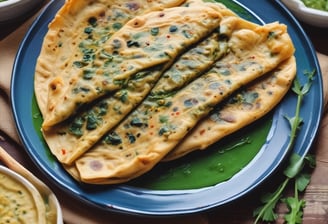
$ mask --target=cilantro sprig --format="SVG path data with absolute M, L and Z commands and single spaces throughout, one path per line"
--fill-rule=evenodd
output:
M 290 157 L 288 166 L 283 173 L 285 177 L 284 180 L 273 193 L 267 193 L 260 199 L 263 205 L 254 210 L 253 214 L 256 218 L 254 224 L 261 222 L 259 221 L 270 222 L 274 221 L 279 217 L 275 210 L 279 202 L 285 203 L 289 209 L 288 213 L 284 215 L 285 222 L 289 224 L 297 224 L 302 223 L 303 212 L 306 202 L 299 197 L 299 193 L 304 191 L 310 182 L 310 175 L 305 167 L 315 168 L 315 159 L 313 155 L 300 156 L 296 153 L 292 153 Z M 289 151 L 293 148 L 297 134 L 303 124 L 303 120 L 300 115 L 300 111 L 304 96 L 308 93 L 312 85 L 315 73 L 315 70 L 304 73 L 307 78 L 306 84 L 302 85 L 297 77 L 293 83 L 292 91 L 297 94 L 297 102 L 294 116 L 292 117 L 285 116 L 289 123 L 291 129 L 289 142 L 287 150 Z M 286 188 L 291 182 L 293 182 L 294 186 L 294 195 L 289 197 L 284 197 L 284 192 Z

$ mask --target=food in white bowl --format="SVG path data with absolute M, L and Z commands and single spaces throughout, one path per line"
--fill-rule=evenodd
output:
M 1 212 L 0 223 L 21 223 L 23 220 L 23 223 L 56 224 L 62 224 L 62 215 L 60 209 L 58 213 L 59 204 L 54 210 L 49 208 L 53 208 L 47 204 L 49 203 L 44 201 L 40 193 L 34 185 L 22 176 L 6 167 L 0 165 L 0 210 Z
M 28 13 L 35 8 L 38 7 L 43 0 L 0 0 L 0 23 L 6 23 L 11 22 L 23 16 L 27 13 Z
M 321 10 L 328 11 L 328 0 L 302 0 L 304 4 L 308 7 Z
M 320 4 L 318 3 L 321 2 L 317 0 L 308 1 L 310 0 L 305 1 L 301 0 L 281 0 L 299 20 L 308 24 L 311 25 L 319 27 L 328 27 L 328 11 L 325 11 L 328 9 L 328 5 Z M 328 1 L 323 0 L 323 3 Z

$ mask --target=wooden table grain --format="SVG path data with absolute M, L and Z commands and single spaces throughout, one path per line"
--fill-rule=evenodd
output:
M 254 209 L 259 205 L 259 196 L 264 192 L 270 192 L 276 189 L 282 179 L 281 170 L 278 169 L 276 173 L 256 189 L 242 198 L 224 206 L 199 214 L 189 216 L 173 217 L 165 218 L 135 217 L 119 214 L 111 214 L 110 223 L 122 223 L 126 224 L 133 223 L 155 223 L 157 224 L 166 223 L 175 224 L 173 223 L 203 224 L 207 223 L 212 224 L 216 224 L 220 223 L 227 224 L 246 224 L 253 223 L 254 219 L 252 214 Z M 317 164 L 312 174 L 311 182 L 304 194 L 300 195 L 306 200 L 306 206 L 304 210 L 303 224 L 324 224 L 328 223 L 328 131 L 328 115 L 326 112 L 322 120 L 319 133 L 310 153 L 315 154 Z M 50 183 L 47 177 L 37 169 L 26 153 L 22 146 L 13 141 L 3 133 L 0 133 L 0 145 L 4 148 L 20 162 L 40 178 L 53 189 L 56 194 L 70 202 L 71 210 L 78 209 L 81 205 L 79 201 L 63 191 L 52 183 Z M 302 25 L 312 41 L 317 51 L 328 56 L 328 29 L 317 28 L 304 24 Z M 23 20 L 4 26 L 0 26 L 0 39 L 4 38 L 22 24 Z M 107 212 L 99 210 L 86 206 L 86 210 L 90 209 L 95 217 L 108 216 Z M 283 223 L 283 215 L 288 209 L 281 205 L 277 210 L 279 214 L 279 218 L 276 223 Z M 292 193 L 292 187 L 289 185 L 288 192 Z M 79 214 L 74 215 L 79 216 Z

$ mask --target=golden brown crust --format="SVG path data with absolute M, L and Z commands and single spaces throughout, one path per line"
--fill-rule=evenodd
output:
M 220 13 L 205 4 L 196 6 L 192 5 L 188 7 L 176 7 L 150 12 L 146 14 L 137 16 L 128 21 L 125 25 L 111 36 L 100 49 L 97 47 L 86 54 L 81 57 L 84 59 L 82 68 L 77 67 L 73 60 L 73 66 L 62 72 L 64 77 L 68 77 L 63 86 L 55 91 L 49 89 L 48 94 L 47 109 L 42 127 L 46 129 L 64 120 L 73 114 L 81 104 L 87 104 L 95 100 L 109 92 L 118 90 L 120 86 L 116 84 L 117 81 L 130 79 L 136 73 L 144 69 L 168 62 L 172 58 L 174 58 L 185 48 L 196 42 L 208 34 L 218 26 L 221 19 Z M 177 31 L 168 31 L 173 24 L 178 27 Z M 158 28 L 157 35 L 153 35 L 151 28 Z M 88 77 L 84 78 L 87 71 Z M 85 52 L 84 48 L 80 51 Z M 86 55 L 88 62 L 85 61 Z M 89 39 L 85 41 L 89 43 Z
M 155 165 L 181 141 L 188 132 L 201 118 L 207 114 L 211 107 L 220 102 L 226 97 L 240 87 L 265 74 L 275 68 L 283 61 L 293 56 L 294 49 L 290 39 L 286 33 L 286 26 L 276 23 L 268 24 L 263 26 L 255 25 L 240 21 L 245 24 L 233 31 L 229 41 L 231 50 L 229 54 L 217 62 L 211 70 L 172 96 L 165 99 L 173 104 L 168 108 L 158 107 L 153 111 L 145 109 L 150 102 L 144 103 L 139 107 L 117 127 L 113 131 L 120 136 L 125 136 L 125 133 L 131 133 L 136 136 L 140 133 L 133 143 L 123 138 L 123 143 L 119 145 L 110 145 L 100 142 L 76 160 L 75 165 L 83 182 L 94 183 L 116 183 L 134 178 L 148 171 Z M 141 114 L 146 114 L 147 125 L 140 128 L 131 127 L 129 124 L 135 113 L 139 119 Z M 163 124 L 167 124 L 165 132 L 167 137 L 160 135 Z M 276 33 L 275 39 L 267 38 L 272 31 Z M 191 110 L 181 110 L 189 105 L 193 105 Z M 245 34 L 251 36 L 252 40 L 245 38 Z M 213 93 L 213 88 L 220 91 Z M 243 47 L 247 47 L 246 51 L 242 51 Z M 267 52 L 274 52 L 273 55 Z M 278 48 L 279 52 L 275 53 Z
M 213 112 L 196 126 L 190 134 L 173 150 L 163 159 L 167 161 L 179 158 L 195 150 L 203 150 L 212 144 L 218 141 L 224 137 L 240 129 L 262 117 L 274 108 L 282 99 L 289 89 L 296 74 L 296 62 L 294 56 L 281 63 L 276 69 L 275 69 L 268 74 L 262 79 L 258 80 L 246 89 L 245 92 L 237 94 L 235 97 L 242 97 L 241 94 L 255 94 L 254 98 L 252 102 L 246 102 L 242 99 L 238 102 L 232 103 L 228 103 L 221 108 Z
M 79 49 L 79 45 L 88 38 L 85 29 L 88 25 L 88 19 L 92 17 L 98 18 L 102 18 L 102 22 L 97 23 L 98 28 L 106 29 L 106 33 L 99 32 L 94 38 L 100 39 L 108 37 L 115 33 L 117 29 L 110 27 L 121 23 L 121 26 L 135 16 L 153 10 L 158 10 L 169 7 L 173 7 L 182 4 L 185 0 L 173 0 L 165 1 L 157 0 L 151 1 L 137 0 L 130 4 L 131 0 L 86 0 L 82 1 L 78 0 L 67 0 L 48 27 L 48 31 L 44 39 L 40 54 L 37 62 L 35 74 L 35 93 L 39 107 L 43 116 L 46 117 L 48 112 L 47 107 L 52 102 L 48 102 L 49 94 L 49 85 L 55 77 L 61 77 L 64 83 L 62 87 L 67 85 L 72 73 L 76 73 L 73 64 L 74 62 L 83 58 L 83 54 Z M 107 17 L 114 17 L 114 12 L 119 17 L 114 21 L 106 21 Z M 119 16 L 119 13 L 125 13 L 124 17 Z M 53 94 L 57 95 L 61 89 L 59 89 Z
M 178 90 L 183 86 L 199 75 L 226 53 L 227 47 L 226 41 L 218 42 L 218 33 L 214 32 L 213 34 L 198 44 L 182 55 L 171 65 L 155 68 L 138 73 L 140 77 L 134 80 L 130 80 L 122 89 L 112 95 L 107 96 L 90 108 L 86 109 L 81 113 L 77 113 L 73 120 L 67 121 L 43 131 L 43 135 L 50 149 L 60 162 L 68 164 L 72 162 L 90 148 L 98 141 L 120 121 L 144 99 L 151 89 L 153 93 L 158 93 Z M 88 129 L 87 118 L 92 115 L 97 121 L 93 129 Z M 79 119 L 83 120 L 75 131 L 71 130 L 75 123 Z M 190 65 L 194 68 L 190 70 Z M 157 85 L 153 89 L 155 82 Z

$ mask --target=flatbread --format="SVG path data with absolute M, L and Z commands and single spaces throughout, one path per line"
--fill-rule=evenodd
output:
M 215 109 L 232 94 L 280 66 L 285 69 L 282 63 L 293 60 L 294 47 L 288 34 L 286 26 L 277 22 L 261 26 L 242 19 L 221 4 L 213 3 L 205 3 L 200 0 L 157 2 L 139 0 L 135 2 L 123 1 L 90 0 L 84 1 L 71 0 L 66 2 L 52 23 L 43 44 L 36 68 L 35 89 L 38 103 L 44 119 L 42 127 L 44 136 L 51 149 L 66 170 L 77 180 L 93 184 L 110 184 L 121 183 L 137 177 L 148 171 L 160 161 L 179 157 L 196 149 L 204 147 L 199 137 L 196 146 L 186 141 L 198 125 L 206 124 L 203 119 L 210 113 L 227 122 L 233 123 L 229 116 L 218 115 Z M 200 50 L 198 43 L 219 28 L 219 36 L 227 41 L 221 46 L 220 41 L 210 47 L 208 52 L 212 53 L 215 47 L 220 54 L 205 58 L 207 51 L 187 57 L 183 53 L 189 48 L 193 51 Z M 286 92 L 289 86 L 283 78 L 276 78 L 276 72 L 272 72 L 270 84 L 277 83 L 277 90 L 286 83 Z M 208 144 L 223 136 L 213 131 Z M 279 100 L 275 94 L 268 106 L 272 108 Z M 244 123 L 236 122 L 240 127 L 253 120 L 243 116 Z M 174 152 L 186 143 L 183 152 Z M 227 125 L 228 132 L 233 131 L 232 124 Z M 241 92 L 239 97 L 249 94 L 256 98 L 251 93 Z M 230 111 L 236 111 L 236 106 L 229 105 Z M 251 113 L 258 116 L 262 113 L 255 110 Z M 238 108 L 245 109 L 244 104 L 238 104 Z M 68 131 L 75 134 L 67 135 Z M 262 87 L 268 84 L 264 81 Z
M 109 38 L 123 26 L 127 22 L 134 17 L 150 11 L 177 6 L 182 4 L 184 0 L 149 1 L 143 0 L 82 0 L 67 0 L 48 27 L 48 31 L 44 39 L 39 57 L 36 65 L 35 78 L 35 93 L 40 110 L 43 116 L 46 116 L 47 111 L 49 84 L 56 77 L 61 77 L 63 85 L 68 83 L 71 76 L 79 70 L 79 66 L 88 65 L 88 56 L 100 49 L 105 45 Z
M 254 82 L 243 91 L 239 91 L 231 97 L 227 101 L 224 105 L 220 105 L 214 110 L 191 131 L 182 142 L 163 159 L 164 161 L 168 161 L 179 158 L 195 150 L 203 150 L 212 144 L 218 141 L 224 137 L 244 127 L 262 117 L 274 108 L 278 104 L 288 91 L 296 75 L 296 61 L 294 55 L 292 57 L 283 62 L 279 66 L 264 77 Z
M 215 32 L 204 40 L 179 57 L 173 65 L 166 71 L 166 66 L 160 66 L 153 69 L 140 72 L 132 79 L 120 90 L 114 94 L 106 97 L 98 102 L 89 109 L 78 114 L 71 120 L 52 127 L 50 129 L 43 131 L 43 135 L 51 151 L 61 163 L 69 164 L 79 157 L 116 125 L 138 104 L 145 98 L 165 69 L 165 72 L 153 90 L 153 92 L 171 91 L 179 88 L 193 79 L 204 71 L 227 52 L 227 39 L 219 40 L 219 32 Z
M 141 16 L 137 16 L 125 24 L 121 29 L 114 33 L 102 48 L 94 53 L 88 54 L 89 64 L 83 65 L 81 69 L 73 69 L 68 72 L 71 73 L 68 83 L 63 82 L 63 78 L 59 76 L 53 79 L 49 84 L 48 104 L 42 128 L 46 129 L 66 119 L 73 114 L 81 105 L 89 103 L 109 92 L 117 90 L 121 88 L 120 83 L 127 81 L 134 74 L 142 70 L 168 62 L 171 58 L 175 58 L 182 51 L 206 36 L 220 25 L 221 16 L 215 4 L 206 4 L 198 2 L 187 6 L 176 7 L 150 12 Z
M 79 179 L 84 182 L 98 184 L 109 184 L 118 183 L 132 179 L 148 171 L 155 165 L 181 141 L 194 126 L 213 109 L 216 105 L 242 86 L 265 74 L 293 55 L 294 49 L 291 39 L 287 33 L 286 26 L 278 23 L 273 23 L 262 26 L 256 25 L 236 17 L 224 21 L 226 30 L 231 32 L 231 37 L 229 41 L 230 53 L 221 60 L 215 63 L 214 67 L 205 74 L 174 94 L 165 96 L 161 101 L 151 99 L 151 95 L 118 126 L 101 141 L 80 157 L 75 163 L 76 168 L 79 174 Z

